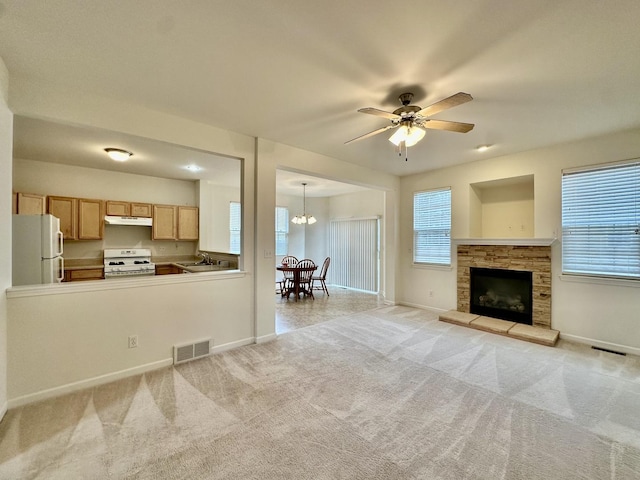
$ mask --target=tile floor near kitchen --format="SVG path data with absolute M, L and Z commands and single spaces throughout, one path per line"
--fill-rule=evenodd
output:
M 277 292 L 276 297 L 276 333 L 280 334 L 344 316 L 373 309 L 384 304 L 377 294 L 359 292 L 329 285 L 329 296 L 320 290 L 314 292 L 314 298 L 301 296 L 297 303 L 292 295 L 289 299 L 283 297 Z

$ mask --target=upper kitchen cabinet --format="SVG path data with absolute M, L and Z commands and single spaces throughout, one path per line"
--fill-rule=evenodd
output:
M 48 196 L 47 199 L 47 212 L 53 215 L 60 219 L 60 227 L 65 240 L 99 240 L 103 238 L 104 219 L 104 202 L 101 200 L 67 197 Z
M 130 203 L 131 215 L 133 217 L 141 217 L 148 218 L 152 217 L 152 205 L 148 203 Z
M 177 206 L 169 205 L 153 205 L 153 240 L 197 240 L 199 235 L 198 226 L 198 207 Z
M 78 199 L 78 240 L 98 240 L 103 238 L 104 220 L 104 202 L 101 200 L 85 199 Z
M 175 240 L 177 237 L 177 207 L 169 205 L 153 205 L 153 215 L 152 232 L 154 240 Z
M 112 200 L 106 202 L 106 215 L 113 216 L 120 216 L 143 217 L 147 218 L 152 217 L 152 205 L 147 203 L 137 203 L 117 201 L 110 201 Z
M 15 212 L 18 214 L 24 214 L 29 215 L 42 214 L 46 213 L 46 198 L 44 195 L 25 193 L 18 192 L 16 195 L 15 203 L 16 201 Z
M 78 238 L 77 219 L 77 198 L 65 197 L 49 196 L 47 199 L 47 209 L 48 213 L 60 219 L 60 228 L 63 234 L 64 240 L 75 240 Z
M 199 217 L 198 208 L 196 207 L 178 206 L 178 223 L 177 227 L 179 240 L 198 240 L 199 234 Z

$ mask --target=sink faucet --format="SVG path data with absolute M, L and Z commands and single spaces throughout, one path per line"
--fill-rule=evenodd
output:
M 210 257 L 208 253 L 206 252 L 200 252 L 196 255 L 202 257 L 202 261 L 199 262 L 199 264 L 201 264 L 210 265 L 212 262 Z

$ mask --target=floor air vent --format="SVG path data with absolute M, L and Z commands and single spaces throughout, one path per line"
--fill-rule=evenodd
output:
M 210 354 L 211 339 L 207 339 L 192 343 L 177 345 L 174 346 L 174 364 L 178 364 L 182 363 L 206 356 Z

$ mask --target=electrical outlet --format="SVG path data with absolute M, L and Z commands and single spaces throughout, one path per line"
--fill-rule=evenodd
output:
M 128 337 L 128 348 L 137 348 L 138 346 L 138 336 L 136 335 L 132 335 Z
M 429 290 L 429 297 L 433 297 L 434 293 L 433 290 Z

